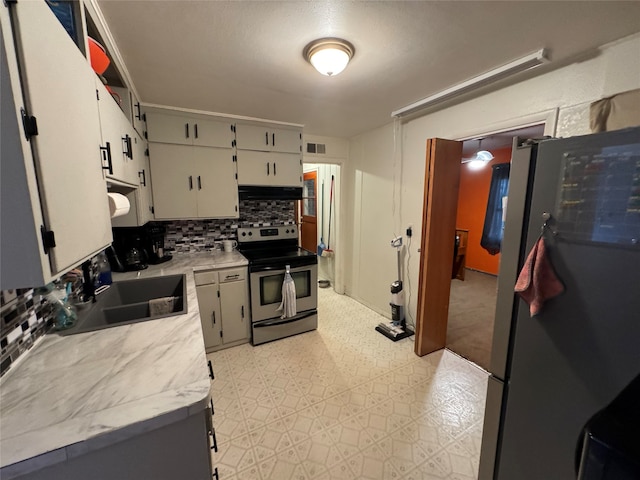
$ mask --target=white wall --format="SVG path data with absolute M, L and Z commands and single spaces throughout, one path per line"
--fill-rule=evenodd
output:
M 345 249 L 349 260 L 345 273 L 346 290 L 348 294 L 377 311 L 388 314 L 389 285 L 396 275 L 395 254 L 388 244 L 394 233 L 403 234 L 406 226 L 413 225 L 414 234 L 410 248 L 409 277 L 405 276 L 405 294 L 409 296 L 407 279 L 411 288 L 411 298 L 408 310 L 410 318 L 415 318 L 423 194 L 426 139 L 436 137 L 458 139 L 477 133 L 495 131 L 496 126 L 521 125 L 523 117 L 558 109 L 556 136 L 571 136 L 589 133 L 589 104 L 601 98 L 640 87 L 640 33 L 601 48 L 598 55 L 566 66 L 459 104 L 405 122 L 398 128 L 393 123 L 350 139 L 349 159 L 343 172 L 347 224 L 344 229 L 344 237 L 352 240 Z M 394 193 L 394 173 L 401 178 L 401 190 L 396 180 L 396 211 L 392 209 Z M 400 140 L 394 145 L 394 132 L 398 135 Z

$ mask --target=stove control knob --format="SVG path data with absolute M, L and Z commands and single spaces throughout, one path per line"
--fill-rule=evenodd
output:
M 286 231 L 287 235 L 289 233 L 289 229 L 287 229 Z
M 242 236 L 245 237 L 246 236 L 246 232 L 242 232 Z
M 296 229 L 295 231 L 295 227 L 291 229 L 291 233 L 295 233 Z
M 252 236 L 253 234 L 253 232 L 249 232 L 249 236 Z

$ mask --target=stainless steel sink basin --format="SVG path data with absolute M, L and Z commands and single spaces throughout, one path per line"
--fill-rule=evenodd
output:
M 96 302 L 88 310 L 80 312 L 76 325 L 59 333 L 65 335 L 92 331 L 110 327 L 135 323 L 187 313 L 186 284 L 185 274 L 119 281 L 113 283 L 110 288 L 98 296 Z M 169 297 L 173 297 L 173 301 L 168 302 L 170 307 L 161 313 L 157 312 L 151 313 L 150 302 Z

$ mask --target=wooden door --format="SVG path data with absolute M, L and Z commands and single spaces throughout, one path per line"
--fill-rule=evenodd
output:
M 445 347 L 447 327 L 451 277 L 455 240 L 458 195 L 460 176 L 460 163 L 462 155 L 462 142 L 440 139 L 427 139 L 422 226 L 419 281 L 418 290 L 415 353 L 422 356 Z
M 300 212 L 301 216 L 300 221 L 301 224 L 300 228 L 301 244 L 302 248 L 315 253 L 317 249 L 317 205 L 318 201 L 317 192 L 317 171 L 303 173 L 303 197 L 301 201 L 301 205 Z

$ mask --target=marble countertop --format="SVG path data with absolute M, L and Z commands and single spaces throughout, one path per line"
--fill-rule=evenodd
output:
M 239 253 L 235 251 L 230 253 L 216 252 L 176 255 L 171 261 L 137 272 L 114 274 L 114 281 L 131 278 L 186 273 L 188 313 L 143 322 L 73 335 L 63 336 L 53 332 L 44 336 L 0 382 L 0 478 L 9 479 L 60 462 L 186 418 L 203 410 L 209 402 L 210 381 L 200 320 L 193 271 L 244 266 L 249 262 Z

